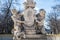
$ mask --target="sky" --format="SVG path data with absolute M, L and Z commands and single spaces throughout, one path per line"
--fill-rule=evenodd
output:
M 60 0 L 34 0 L 36 3 L 36 7 L 35 8 L 36 10 L 42 9 L 42 8 L 46 10 L 47 14 L 48 13 L 53 9 L 51 7 L 57 4 L 59 4 Z M 21 0 L 20 1 L 21 5 L 21 9 L 24 8 L 23 5 L 24 7 L 23 2 L 25 1 Z M 37 11 L 37 12 L 38 12 L 39 11 Z
M 37 10 L 37 12 L 39 12 L 39 9 L 42 9 L 42 8 L 46 10 L 46 13 L 49 13 L 53 9 L 50 7 L 55 6 L 55 5 L 60 3 L 60 0 L 34 0 L 36 2 L 36 5 L 35 8 Z M 12 4 L 13 6 L 11 7 L 11 9 L 16 8 L 17 10 L 24 10 L 24 5 L 23 4 L 25 2 L 25 0 L 24 1 L 23 0 L 13 0 L 13 3 L 18 3 L 19 5 L 16 4 Z M 0 0 L 0 4 L 5 4 L 6 1 L 8 1 L 8 0 Z M 7 3 L 8 5 L 10 5 Z M 0 5 L 1 6 L 1 5 Z M 2 6 L 3 6 L 3 5 Z

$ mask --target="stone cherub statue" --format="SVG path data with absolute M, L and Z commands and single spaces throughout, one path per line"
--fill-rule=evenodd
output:
M 15 9 L 11 10 L 11 11 L 13 15 L 11 17 L 14 22 L 14 28 L 13 35 L 14 35 L 13 39 L 16 40 L 22 38 L 20 37 L 25 37 L 24 32 L 21 32 L 21 27 L 22 29 L 21 23 L 25 23 L 22 21 L 21 20 L 21 16 L 23 15 L 18 12 L 16 11 L 18 10 Z M 22 35 L 24 36 L 21 36 Z
M 44 23 L 45 15 L 46 11 L 44 9 L 40 9 L 40 14 L 39 12 L 36 16 L 37 18 L 36 23 L 37 21 L 37 34 L 44 34 L 45 32 L 43 26 L 44 28 Z M 42 29 L 43 29 L 43 30 L 42 31 Z

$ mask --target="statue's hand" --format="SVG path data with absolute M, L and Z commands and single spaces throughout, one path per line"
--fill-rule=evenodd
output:
M 42 23 L 39 21 L 35 21 L 40 24 Z

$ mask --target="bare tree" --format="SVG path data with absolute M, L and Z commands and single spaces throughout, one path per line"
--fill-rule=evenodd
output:
M 5 3 L 1 4 L 0 8 L 1 6 L 0 10 L 2 15 L 2 13 L 4 13 L 1 17 L 0 15 L 1 20 L 0 18 L 1 22 L 0 20 L 1 24 L 0 22 L 1 26 L 0 24 L 1 29 L 3 29 L 4 33 L 8 33 L 12 30 L 13 24 L 13 22 L 11 18 L 11 13 L 10 9 L 13 5 L 11 4 L 15 4 L 20 5 L 19 3 L 14 3 L 13 1 L 15 0 L 9 0 L 5 1 Z M 2 0 L 2 2 L 3 2 L 3 1 Z
M 55 34 L 59 33 L 59 28 L 58 30 L 59 26 L 58 24 L 60 23 L 60 21 L 58 22 L 58 15 L 59 17 L 58 12 L 58 8 L 55 8 L 58 6 L 54 7 L 53 8 L 53 13 L 49 13 L 52 14 L 48 16 L 49 20 L 49 25 L 47 25 L 51 27 L 51 31 Z
M 51 27 L 51 30 L 52 32 L 55 33 L 55 34 L 58 33 L 58 25 L 57 25 L 58 23 L 57 23 L 57 18 L 56 17 L 54 14 L 53 16 L 50 15 L 50 16 L 48 16 L 49 17 L 49 25 Z M 53 16 L 54 16 L 54 17 Z M 55 18 L 54 18 L 55 17 Z

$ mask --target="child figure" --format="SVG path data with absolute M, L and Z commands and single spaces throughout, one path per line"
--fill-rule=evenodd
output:
M 18 13 L 16 10 L 17 9 L 15 9 L 11 10 L 11 11 L 13 15 L 11 17 L 14 22 L 14 28 L 13 35 L 14 35 L 13 39 L 16 40 L 20 39 L 20 37 L 19 37 L 21 34 L 21 30 L 22 28 L 21 23 L 23 23 L 23 21 L 21 21 L 21 16 L 23 15 L 19 14 Z M 22 34 L 24 34 L 23 32 Z
M 40 14 L 39 12 L 36 16 L 37 18 L 36 23 L 37 21 L 37 28 L 35 29 L 37 29 L 36 33 L 38 34 L 42 34 L 45 33 L 44 28 L 44 23 L 45 15 L 46 11 L 44 9 L 40 9 Z

